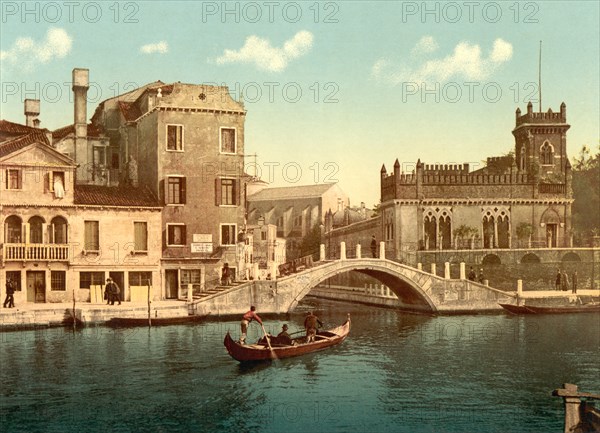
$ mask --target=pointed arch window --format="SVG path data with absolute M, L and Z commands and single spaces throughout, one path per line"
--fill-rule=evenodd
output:
M 553 164 L 553 156 L 554 150 L 551 144 L 547 141 L 545 142 L 544 142 L 540 149 L 540 156 L 541 164 L 544 165 L 549 165 Z

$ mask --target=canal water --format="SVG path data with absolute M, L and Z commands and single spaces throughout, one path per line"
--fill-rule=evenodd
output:
M 238 337 L 238 321 L 133 329 L 87 328 L 75 331 L 59 328 L 32 331 L 0 333 L 0 431 L 5 432 L 406 432 L 561 432 L 563 420 L 562 400 L 549 394 L 565 382 L 576 383 L 584 391 L 600 393 L 600 314 L 522 317 L 503 315 L 436 317 L 406 314 L 387 309 L 312 299 L 306 300 L 287 318 L 266 321 L 267 329 L 274 334 L 287 322 L 291 331 L 300 330 L 304 314 L 312 308 L 328 328 L 342 323 L 349 312 L 352 318 L 351 336 L 338 347 L 300 357 L 245 368 L 229 357 L 221 342 L 227 329 Z M 260 337 L 260 327 L 253 322 L 249 339 Z

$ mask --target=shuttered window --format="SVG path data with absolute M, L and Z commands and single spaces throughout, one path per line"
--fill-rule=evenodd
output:
M 221 153 L 236 153 L 236 130 L 233 128 L 221 128 Z
M 134 251 L 148 251 L 147 240 L 147 222 L 134 222 Z
M 172 176 L 167 178 L 167 182 L 166 201 L 167 204 L 186 204 L 186 177 L 176 177 Z
M 15 169 L 6 169 L 6 189 L 17 190 L 22 189 L 22 179 L 21 170 Z
M 183 151 L 183 125 L 167 125 L 167 150 L 174 151 Z
M 85 245 L 83 249 L 93 251 L 99 251 L 99 221 L 84 221 L 84 235 L 85 241 L 84 239 Z

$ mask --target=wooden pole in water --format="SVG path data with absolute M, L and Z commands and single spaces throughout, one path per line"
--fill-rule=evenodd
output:
M 150 281 L 148 278 L 147 283 L 147 294 L 148 312 L 148 324 L 150 328 L 151 326 L 151 309 L 150 290 Z
M 75 292 L 73 289 L 73 308 L 72 310 L 73 324 L 74 329 L 76 326 L 76 303 Z

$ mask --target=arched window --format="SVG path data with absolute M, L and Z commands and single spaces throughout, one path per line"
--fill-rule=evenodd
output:
M 29 233 L 30 231 L 29 242 L 32 243 L 43 243 L 43 226 L 44 222 L 43 218 L 38 216 L 34 216 L 28 220 L 29 226 Z
M 10 215 L 5 221 L 5 243 L 22 243 L 23 240 L 22 235 L 22 221 L 19 217 L 15 215 Z
M 435 249 L 437 245 L 436 241 L 437 239 L 437 227 L 436 218 L 433 216 L 426 216 L 424 220 L 424 249 Z
M 544 165 L 549 165 L 553 164 L 553 148 L 551 144 L 547 141 L 546 140 L 542 146 L 541 145 L 540 152 L 540 156 L 541 164 Z
M 522 146 L 520 152 L 520 170 L 524 171 L 526 167 L 526 151 L 525 146 Z
M 56 244 L 68 244 L 67 231 L 67 222 L 62 216 L 58 216 L 51 219 L 50 235 L 50 242 Z
M 484 248 L 491 249 L 489 248 L 494 248 L 496 243 L 495 240 L 494 217 L 488 212 L 483 218 L 482 224 L 483 224 L 482 230 L 483 232 L 483 242 Z

